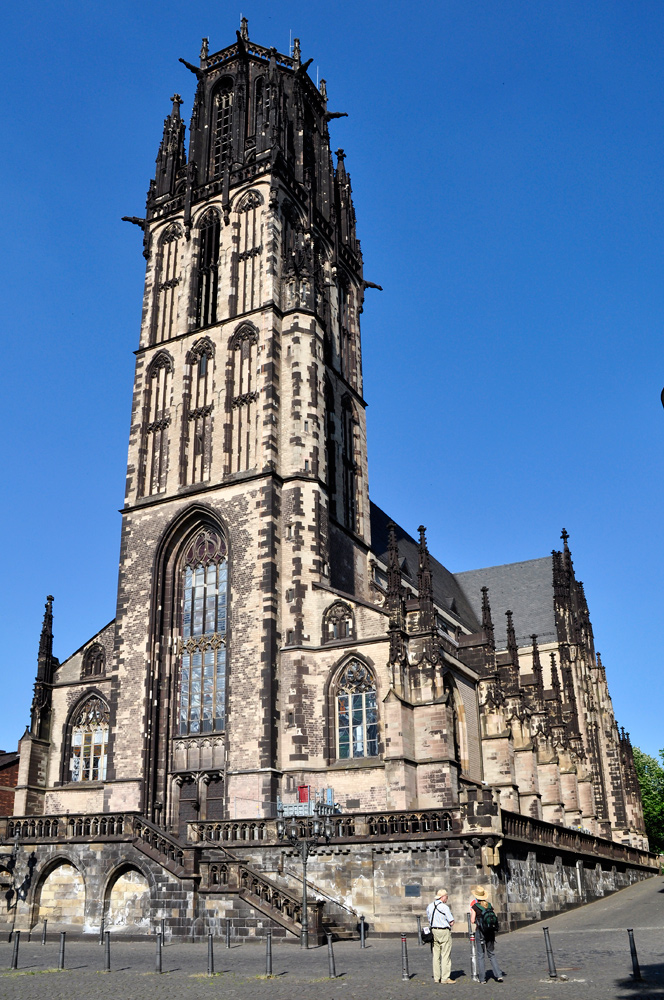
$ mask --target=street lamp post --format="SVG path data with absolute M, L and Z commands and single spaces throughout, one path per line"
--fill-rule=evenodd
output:
M 302 860 L 303 872 L 303 885 L 301 935 L 301 948 L 308 949 L 308 918 L 307 895 L 307 863 L 310 854 L 314 853 L 317 846 L 322 837 L 328 844 L 332 834 L 332 825 L 328 817 L 323 820 L 315 814 L 313 825 L 313 835 L 301 837 L 298 823 L 296 817 L 291 817 L 288 821 L 281 817 L 277 819 L 277 834 L 280 841 L 288 840 L 299 853 Z

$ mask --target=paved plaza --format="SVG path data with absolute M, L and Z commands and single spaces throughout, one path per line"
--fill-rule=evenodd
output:
M 0 945 L 0 1000 L 69 1000 L 73 998 L 127 1000 L 176 1000 L 214 997 L 268 1000 L 395 1000 L 406 997 L 421 998 L 448 993 L 463 998 L 479 995 L 486 1000 L 502 997 L 522 1000 L 632 998 L 664 998 L 664 879 L 653 878 L 582 908 L 497 938 L 496 953 L 505 972 L 505 982 L 482 985 L 471 982 L 468 939 L 457 935 L 454 939 L 452 957 L 454 985 L 433 984 L 429 947 L 418 946 L 414 932 L 408 935 L 409 981 L 402 980 L 400 939 L 369 939 L 363 952 L 357 942 L 340 942 L 333 945 L 338 979 L 329 979 L 327 948 L 314 948 L 305 953 L 294 943 L 276 944 L 273 949 L 273 978 L 265 978 L 265 943 L 235 945 L 228 950 L 221 939 L 214 942 L 215 977 L 207 977 L 207 943 L 169 945 L 163 949 L 162 975 L 155 974 L 155 938 L 135 942 L 112 940 L 111 973 L 103 973 L 104 949 L 95 942 L 70 939 L 66 943 L 65 971 L 54 971 L 58 958 L 58 935 L 50 935 L 45 947 L 37 940 L 21 941 L 18 972 L 9 971 L 12 947 L 5 939 Z M 558 975 L 569 979 L 549 982 L 542 926 L 549 926 Z M 633 927 L 644 982 L 633 981 L 627 928 Z M 459 923 L 466 916 L 456 913 Z

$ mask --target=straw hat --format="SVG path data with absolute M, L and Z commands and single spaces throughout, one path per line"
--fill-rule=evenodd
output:
M 472 890 L 474 894 L 477 899 L 482 900 L 487 899 L 487 893 L 485 889 L 481 886 L 477 886 Z
M 444 896 L 448 895 L 448 893 L 446 889 L 439 889 L 437 893 L 436 898 L 440 898 Z

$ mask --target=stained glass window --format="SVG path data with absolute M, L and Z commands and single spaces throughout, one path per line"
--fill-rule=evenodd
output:
M 368 667 L 359 661 L 353 659 L 344 669 L 337 686 L 336 703 L 337 733 L 337 756 L 339 760 L 372 757 L 378 756 L 378 736 L 377 707 L 375 683 Z
M 180 675 L 178 717 L 178 733 L 182 735 L 221 731 L 225 728 L 227 596 L 227 561 L 225 540 L 214 529 L 202 529 L 185 550 L 183 574 L 182 635 L 180 641 Z
M 87 700 L 76 714 L 72 728 L 70 769 L 72 782 L 87 781 L 102 781 L 106 780 L 108 731 L 109 726 L 108 707 L 101 698 L 94 697 Z

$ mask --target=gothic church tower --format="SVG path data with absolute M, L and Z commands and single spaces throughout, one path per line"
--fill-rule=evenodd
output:
M 252 43 L 244 19 L 236 43 L 212 55 L 204 39 L 199 66 L 185 64 L 197 78 L 187 157 L 178 94 L 168 115 L 147 202 L 143 227 L 147 267 L 142 328 L 136 366 L 123 527 L 116 635 L 118 678 L 117 718 L 111 720 L 111 808 L 133 808 L 172 828 L 199 817 L 226 814 L 230 800 L 241 814 L 252 815 L 277 798 L 277 658 L 281 645 L 300 645 L 307 634 L 305 604 L 312 585 L 332 583 L 360 596 L 365 590 L 369 531 L 366 444 L 359 325 L 364 286 L 349 180 L 340 149 L 335 170 L 330 150 L 326 85 L 313 86 L 296 39 L 292 58 Z

